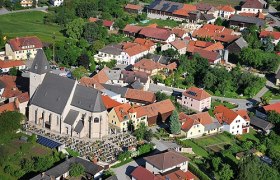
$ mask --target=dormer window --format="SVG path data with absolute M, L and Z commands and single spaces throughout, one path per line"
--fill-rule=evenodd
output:
M 45 70 L 47 70 L 47 66 L 45 66 Z
M 37 70 L 38 68 L 38 66 L 36 64 L 34 68 Z

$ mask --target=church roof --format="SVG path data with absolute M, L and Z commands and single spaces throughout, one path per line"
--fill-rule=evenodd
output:
M 71 104 L 73 106 L 83 109 L 87 111 L 94 112 L 99 112 L 106 111 L 106 108 L 103 102 L 101 97 L 101 93 L 98 90 L 80 85 L 77 85 L 74 94 Z
M 50 68 L 50 66 L 46 56 L 43 50 L 42 49 L 38 49 L 37 53 L 30 69 L 30 72 L 32 72 L 36 74 L 43 74 L 49 72 Z
M 74 80 L 59 76 L 51 73 L 47 73 L 42 83 L 38 88 L 35 93 L 31 101 L 31 103 L 44 109 L 46 109 L 53 112 L 61 115 L 66 105 L 71 93 L 73 88 L 74 88 L 75 82 Z

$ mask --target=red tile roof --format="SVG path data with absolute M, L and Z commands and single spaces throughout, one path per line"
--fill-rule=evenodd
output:
M 145 106 L 142 107 L 145 109 L 148 116 L 148 118 L 158 116 L 159 112 L 161 114 L 170 113 L 168 112 L 172 112 L 176 109 L 175 108 L 172 102 L 170 102 L 172 101 L 168 99 L 163 101 L 158 102 Z
M 10 60 L 4 61 L 0 60 L 0 68 L 8 68 L 17 67 L 25 65 L 25 62 L 20 60 Z
M 155 94 L 153 92 L 145 91 L 141 90 L 133 89 L 128 88 L 128 89 L 125 95 L 125 98 L 132 100 L 134 100 L 147 103 L 151 103 L 155 102 L 156 98 Z
M 221 42 L 217 42 L 217 43 L 211 45 L 205 48 L 204 49 L 204 50 L 211 51 L 223 50 L 224 48 L 224 47 Z
M 267 105 L 263 107 L 266 112 L 271 111 L 275 111 L 280 114 L 280 102 L 278 103 Z
M 141 10 L 142 8 L 142 6 L 138 5 L 131 4 L 127 4 L 125 7 L 125 9 L 130 9 L 137 10 Z
M 30 98 L 28 92 L 24 92 L 26 93 L 23 93 L 17 96 L 17 100 L 18 99 L 20 103 L 28 102 Z
M 205 49 L 194 48 L 193 53 L 193 54 L 197 53 L 198 54 L 202 57 L 208 60 L 210 62 L 208 63 L 213 63 L 220 58 L 220 56 L 218 52 L 203 50 Z
M 131 105 L 128 103 L 124 103 L 126 104 L 122 104 L 113 108 L 116 113 L 117 116 L 119 121 L 122 122 L 125 120 L 129 120 L 130 119 L 129 112 L 130 108 L 131 110 Z
M 122 30 L 125 32 L 132 33 L 136 33 L 140 32 L 143 28 L 144 27 L 132 25 L 126 25 L 124 29 Z
M 133 170 L 133 173 L 132 171 L 131 176 L 137 180 L 164 180 L 165 178 L 158 177 L 156 176 L 152 173 L 146 169 L 141 166 L 137 166 L 137 168 Z
M 9 98 L 18 96 L 22 94 L 22 92 L 17 86 L 18 83 L 22 83 L 26 81 L 23 78 L 19 77 L 6 75 L 2 75 L 1 77 L 0 75 L 0 81 L 2 81 L 4 83 L 5 87 L 4 91 L 2 95 L 2 97 Z M 20 81 L 22 82 L 19 82 Z M 27 87 L 27 84 L 26 85 Z
M 170 43 L 170 44 L 176 48 L 178 50 L 185 48 L 186 48 L 187 45 L 185 44 L 187 43 L 181 40 L 176 40 Z
M 31 37 L 25 37 L 10 39 L 8 42 L 13 50 L 13 51 L 17 51 L 31 49 L 38 49 L 43 47 L 43 45 L 41 41 L 38 37 L 34 36 L 29 36 Z M 28 47 L 29 46 L 31 47 Z
M 183 95 L 197 100 L 200 101 L 205 99 L 211 97 L 211 95 L 202 89 L 198 88 L 193 86 L 193 87 L 188 88 L 187 90 L 183 92 Z
M 237 110 L 236 113 L 240 115 L 245 121 L 250 121 L 250 118 L 247 112 L 247 110 Z
M 135 43 L 145 46 L 150 49 L 152 46 L 155 46 L 155 43 L 153 41 L 141 38 L 137 38 L 134 40 L 134 44 Z
M 195 125 L 200 124 L 198 121 L 189 117 L 186 117 L 185 121 L 181 127 L 181 128 L 183 131 L 187 131 L 193 127 Z
M 278 39 L 276 40 L 280 39 L 280 32 L 272 31 L 273 32 L 269 31 L 261 31 L 260 35 L 258 36 L 261 38 L 268 37 L 272 37 L 274 39 Z
M 212 123 L 213 123 L 212 117 L 210 116 L 208 112 L 200 112 L 202 113 L 192 114 L 194 115 L 189 115 L 189 117 L 196 120 L 203 125 L 208 125 Z
M 97 18 L 91 17 L 89 18 L 89 22 L 93 22 L 102 21 L 103 26 L 107 27 L 111 27 L 114 23 L 113 21 L 107 20 L 101 20 Z
M 259 9 L 263 9 L 263 4 L 258 0 L 246 0 L 245 3 L 240 7 L 245 8 L 250 8 Z
M 151 38 L 160 40 L 164 40 L 164 41 L 168 39 L 170 37 L 171 33 L 170 31 L 166 29 L 160 28 L 158 28 L 146 27 L 142 29 L 139 33 L 139 34 L 144 36 L 148 38 Z
M 216 118 L 220 123 L 225 122 L 229 125 L 230 124 L 234 121 L 234 119 L 240 114 L 238 114 L 232 110 L 231 110 L 226 107 L 222 105 L 218 105 L 220 106 L 215 107 L 214 112 L 213 112 Z
M 104 95 L 101 96 L 101 97 L 104 104 L 106 108 L 106 109 L 110 109 L 114 107 L 119 106 L 122 104 L 112 99 L 108 96 Z
M 150 51 L 148 50 L 150 49 L 145 46 L 138 44 L 135 45 L 124 50 L 129 56 L 133 56 L 143 53 L 147 51 Z
M 196 6 L 194 5 L 188 4 L 184 4 L 182 8 L 177 10 L 173 12 L 174 15 L 185 16 L 189 16 L 189 14 L 187 14 L 191 11 L 193 11 L 197 10 Z
M 232 6 L 228 5 L 226 5 L 218 7 L 219 10 L 227 12 L 235 12 L 235 10 Z
M 177 68 L 177 64 L 178 63 L 174 62 L 172 63 L 171 63 L 167 65 L 166 66 L 167 69 L 171 70 L 171 71 L 176 69 Z
M 157 69 L 159 70 L 164 68 L 166 66 L 160 63 L 156 62 L 155 62 L 150 59 L 143 59 L 137 62 L 133 65 L 135 69 L 136 67 L 137 69 L 135 70 L 140 69 L 147 70 L 151 71 Z
M 0 106 L 0 113 L 2 113 L 6 111 L 13 111 L 17 110 L 17 108 L 14 102 L 10 102 L 12 103 L 5 104 Z
M 82 77 L 79 82 L 80 82 L 81 85 L 88 87 L 94 87 L 99 90 L 105 89 L 104 88 L 98 81 L 93 78 L 87 77 Z
M 171 32 L 177 36 L 178 37 L 182 38 L 184 34 L 188 33 L 183 29 L 178 28 L 174 28 L 174 30 L 173 28 Z

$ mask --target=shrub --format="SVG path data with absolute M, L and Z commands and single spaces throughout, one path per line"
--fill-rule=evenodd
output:
M 201 180 L 211 180 L 207 175 L 198 168 L 191 163 L 189 163 L 188 168 L 189 166 L 189 170 Z

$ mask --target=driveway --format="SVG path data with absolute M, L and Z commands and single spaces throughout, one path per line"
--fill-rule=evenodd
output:
M 27 9 L 12 11 L 10 11 L 4 8 L 0 9 L 0 15 L 10 14 L 12 13 L 25 12 L 36 11 L 40 11 L 47 12 L 48 6 L 43 6 L 45 7 L 40 7 Z
M 1 8 L 0 11 L 0 15 L 9 13 L 9 11 L 5 8 Z

